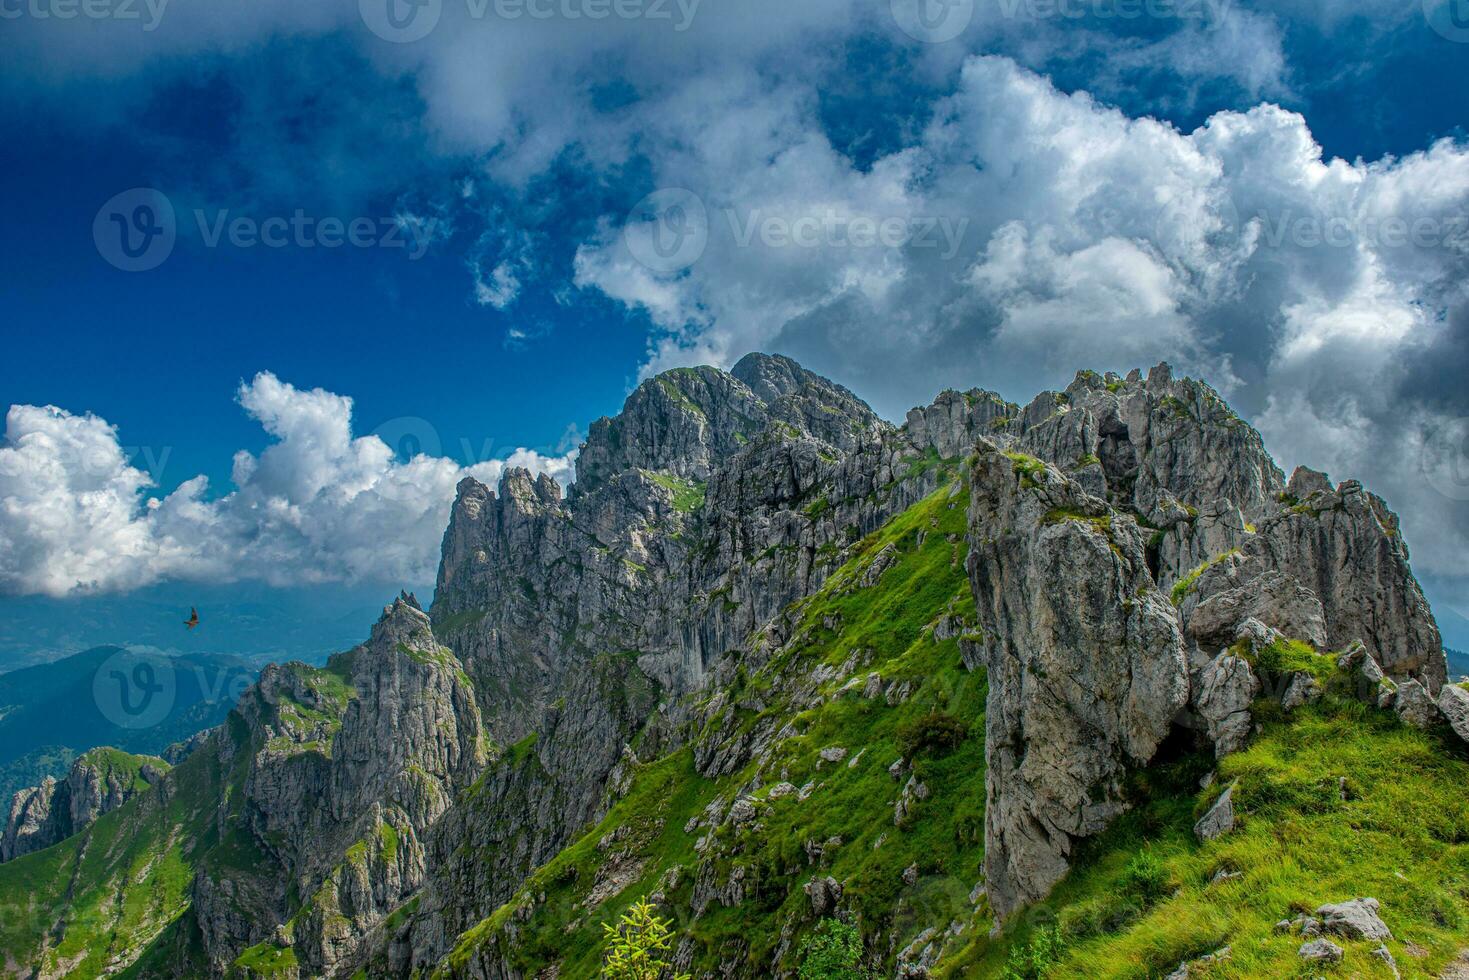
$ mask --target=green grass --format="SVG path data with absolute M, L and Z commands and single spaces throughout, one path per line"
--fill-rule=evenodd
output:
M 1330 680 L 1337 674 L 1336 655 L 1321 655 L 1309 645 L 1301 641 L 1285 638 L 1278 638 L 1266 647 L 1251 654 L 1246 643 L 1239 645 L 1231 651 L 1249 662 L 1256 672 L 1275 678 L 1281 678 L 1298 673 L 1308 674 L 1320 681 Z
M 676 512 L 687 514 L 700 510 L 704 506 L 706 491 L 706 484 L 677 477 L 671 474 L 648 471 L 642 471 L 649 479 L 673 494 L 673 506 Z
M 1082 846 L 1079 865 L 1048 900 L 1022 914 L 995 940 L 980 922 L 964 950 L 942 962 L 938 978 L 999 975 L 1010 958 L 1050 929 L 1059 939 L 1046 978 L 1158 978 L 1183 962 L 1228 944 L 1233 956 L 1197 976 L 1236 978 L 1326 976 L 1385 977 L 1389 974 L 1369 953 L 1376 944 L 1335 938 L 1348 951 L 1341 967 L 1304 970 L 1297 954 L 1300 937 L 1275 934 L 1274 923 L 1332 902 L 1368 895 L 1378 898 L 1395 939 L 1387 943 L 1404 977 L 1431 977 L 1469 943 L 1469 812 L 1463 796 L 1469 765 L 1462 743 L 1403 726 L 1390 714 L 1332 698 L 1269 725 L 1250 748 L 1223 761 L 1213 788 L 1199 792 L 1195 781 L 1213 762 L 1195 755 L 1137 774 L 1132 790 L 1140 805 L 1100 837 Z M 1242 825 L 1232 834 L 1202 845 L 1193 837 L 1191 825 L 1220 791 L 1236 778 L 1235 804 Z M 1220 869 L 1241 872 L 1241 878 L 1210 884 Z M 1347 777 L 1346 800 L 1339 791 L 1339 778 Z M 1153 885 L 1139 889 L 1139 871 Z
M 1042 524 L 1051 524 L 1069 521 L 1087 524 L 1101 531 L 1110 535 L 1112 527 L 1112 519 L 1110 514 L 1099 515 L 1090 515 L 1080 511 L 1061 509 L 1052 509 L 1042 519 Z
M 0 954 L 15 963 L 34 964 L 50 972 L 63 972 L 72 977 L 98 977 L 112 964 L 130 962 L 187 910 L 194 868 L 213 842 L 215 813 L 224 788 L 209 752 L 198 752 L 185 761 L 172 774 L 172 792 L 166 797 L 155 789 L 147 789 L 119 809 L 104 815 L 79 834 L 50 848 L 0 866 Z M 111 762 L 131 766 L 122 756 L 106 749 Z
M 1197 585 L 1197 580 L 1209 569 L 1215 565 L 1239 553 L 1238 549 L 1232 549 L 1202 563 L 1176 582 L 1171 589 L 1171 599 L 1175 606 L 1180 606 Z
M 458 972 L 476 951 L 491 950 L 524 976 L 558 963 L 564 978 L 595 975 L 605 924 L 677 873 L 669 896 L 679 929 L 696 939 L 695 973 L 715 970 L 723 950 L 744 943 L 748 962 L 770 962 L 788 925 L 797 935 L 785 948 L 788 967 L 801 937 L 815 925 L 803 887 L 816 873 L 845 882 L 845 903 L 866 933 L 898 932 L 906 941 L 928 926 L 945 924 L 962 910 L 980 873 L 984 791 L 983 716 L 985 677 L 962 670 L 956 639 L 935 640 L 931 627 L 942 615 L 957 615 L 972 633 L 974 613 L 964 576 L 966 492 L 949 484 L 854 546 L 851 559 L 833 574 L 821 591 L 794 607 L 801 638 L 754 672 L 741 672 L 732 689 L 731 705 L 698 736 L 706 742 L 740 738 L 757 728 L 793 726 L 760 770 L 756 761 L 715 782 L 697 774 L 689 747 L 639 769 L 629 795 L 596 827 L 535 874 L 506 905 L 463 936 L 441 969 Z M 709 834 L 719 852 L 708 871 L 724 881 L 737 872 L 747 884 L 746 901 L 731 909 L 714 902 L 696 920 L 688 913 L 693 881 L 701 862 L 694 843 Z M 718 795 L 730 802 L 758 774 L 764 786 L 755 795 L 761 829 L 723 824 L 685 833 L 684 825 Z M 819 668 L 828 676 L 820 706 L 803 711 L 774 692 L 780 679 L 808 675 Z M 887 770 L 901 755 L 900 740 L 933 727 L 944 718 L 943 731 L 897 781 Z M 864 698 L 847 681 L 874 673 L 912 689 L 903 704 Z M 901 828 L 894 824 L 894 801 L 911 773 L 928 786 L 932 794 Z M 585 904 L 602 871 L 620 862 L 636 870 L 626 888 L 589 907 Z M 875 587 L 859 587 L 871 559 L 891 545 L 898 558 Z M 781 781 L 813 786 L 808 798 L 768 799 L 768 788 Z M 871 659 L 849 675 L 830 669 L 847 661 L 855 650 L 871 650 Z M 833 840 L 818 871 L 808 861 L 807 843 Z M 819 755 L 830 746 L 845 747 L 849 755 L 833 765 Z M 917 868 L 917 882 L 904 883 L 904 870 Z

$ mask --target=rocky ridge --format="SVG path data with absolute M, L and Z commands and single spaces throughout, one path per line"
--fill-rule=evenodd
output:
M 0 861 L 8 861 L 55 844 L 83 830 L 99 817 L 121 806 L 139 792 L 160 781 L 170 767 L 163 759 L 129 754 L 116 749 L 100 748 L 77 757 L 63 780 L 47 778 L 40 785 L 17 791 L 11 800 L 7 825 L 0 841 Z
M 975 687 L 987 682 L 983 750 L 983 875 L 962 884 L 963 906 L 1004 918 L 1047 895 L 1071 867 L 1073 851 L 1131 807 L 1124 783 L 1174 742 L 1198 738 L 1223 758 L 1249 745 L 1262 693 L 1288 711 L 1342 687 L 1414 724 L 1462 726 L 1469 697 L 1445 681 L 1440 642 L 1391 511 L 1359 486 L 1301 469 L 1287 482 L 1256 434 L 1208 386 L 1157 367 L 1145 377 L 1081 373 L 1064 392 L 1044 393 L 1023 408 L 985 391 L 948 392 L 892 427 L 849 392 L 783 358 L 751 354 L 728 373 L 709 368 L 674 371 L 641 384 L 618 417 L 593 424 L 572 489 L 510 469 L 494 489 L 469 479 L 458 487 L 430 614 L 405 594 L 386 609 L 369 642 L 317 670 L 297 664 L 271 668 L 185 763 L 226 786 L 210 806 L 218 841 L 195 863 L 185 918 L 150 945 L 150 969 L 312 976 L 440 970 L 482 977 L 517 977 L 506 946 L 459 958 L 467 936 L 535 913 L 523 886 L 564 860 L 570 843 L 629 804 L 650 765 L 682 756 L 706 785 L 737 784 L 688 815 L 693 874 L 660 882 L 658 894 L 683 896 L 697 921 L 747 903 L 793 871 L 761 865 L 750 837 L 827 784 L 819 773 L 879 771 L 894 787 L 874 849 L 922 824 L 936 792 L 970 793 L 964 774 L 839 744 L 803 745 L 792 718 L 856 699 L 915 724 L 971 705 Z M 824 872 L 800 886 L 800 915 L 789 913 L 770 963 L 789 956 L 805 915 L 844 914 L 864 893 L 835 875 L 850 831 L 802 842 L 803 860 Z M 963 916 L 918 941 L 875 919 L 876 956 L 921 977 L 955 945 Z M 580 901 L 610 901 L 650 866 L 633 839 L 608 832 L 597 848 L 610 857 Z M 713 947 L 735 976 L 759 961 L 746 941 L 724 934 Z M 902 583 L 914 593 L 855 625 L 864 601 Z M 920 617 L 889 650 L 872 633 L 907 610 Z M 144 802 L 159 809 L 192 777 L 168 776 Z M 918 889 L 926 872 L 917 852 L 898 877 Z M 685 966 L 712 953 L 681 946 Z

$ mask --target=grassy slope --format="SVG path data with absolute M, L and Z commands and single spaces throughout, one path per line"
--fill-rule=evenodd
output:
M 179 950 L 197 947 L 196 937 L 181 934 L 195 872 L 206 868 L 216 877 L 251 878 L 267 863 L 239 819 L 246 772 L 253 753 L 258 750 L 239 715 L 226 720 L 238 748 L 231 772 L 220 772 L 214 751 L 199 750 L 171 771 L 164 790 L 150 788 L 67 841 L 0 866 L 0 953 L 5 963 L 20 966 L 43 965 L 48 972 L 82 979 L 114 973 L 131 964 L 134 975 L 171 975 L 177 961 L 170 958 Z M 328 670 L 292 665 L 332 705 L 335 715 L 284 702 L 273 723 L 313 731 L 332 731 L 353 692 L 345 680 L 349 662 L 339 656 Z M 143 761 L 111 749 L 95 750 L 102 761 L 125 767 Z M 299 752 L 330 752 L 330 742 L 299 745 Z M 230 813 L 223 832 L 216 819 L 222 799 Z
M 1200 792 L 1196 779 L 1213 767 L 1207 756 L 1189 755 L 1136 775 L 1133 792 L 1141 804 L 1103 836 L 1085 845 L 1079 867 L 1044 904 L 1030 910 L 996 941 L 978 929 L 968 947 L 945 962 L 939 977 L 993 976 L 1022 959 L 1047 968 L 1014 970 L 1020 976 L 1095 978 L 1164 977 L 1181 962 L 1230 944 L 1231 958 L 1190 972 L 1195 977 L 1389 977 L 1391 973 L 1370 954 L 1376 943 L 1337 941 L 1348 950 L 1341 966 L 1305 968 L 1296 954 L 1302 939 L 1273 932 L 1275 922 L 1364 894 L 1378 898 L 1395 939 L 1387 944 L 1404 977 L 1432 977 L 1469 942 L 1469 807 L 1465 801 L 1469 762 L 1461 742 L 1446 731 L 1424 733 L 1404 726 L 1391 714 L 1333 698 L 1269 724 L 1248 750 L 1223 760 L 1214 786 Z M 1225 787 L 1238 778 L 1235 802 L 1243 824 L 1234 834 L 1202 845 L 1193 838 L 1192 824 Z M 1242 876 L 1210 884 L 1221 869 Z M 1346 777 L 1346 799 L 1341 798 L 1339 777 Z
M 174 791 L 166 798 L 155 787 L 60 844 L 0 866 L 0 949 L 8 965 L 44 965 L 48 972 L 83 977 L 97 976 L 130 961 L 187 908 L 193 866 L 212 836 L 212 818 L 224 786 L 206 754 L 200 753 L 178 766 L 171 775 Z M 51 940 L 46 949 L 41 946 L 42 935 Z
M 797 930 L 789 951 L 812 924 L 803 885 L 819 874 L 845 882 L 845 903 L 869 930 L 895 930 L 901 945 L 928 925 L 943 925 L 967 906 L 967 894 L 978 879 L 982 835 L 984 679 L 963 671 L 956 639 L 935 641 L 927 627 L 948 611 L 973 613 L 963 570 L 966 495 L 956 487 L 943 489 L 861 543 L 856 556 L 799 610 L 803 638 L 734 688 L 727 708 L 700 737 L 720 740 L 772 720 L 793 723 L 797 734 L 781 742 L 754 798 L 762 800 L 776 781 L 816 785 L 807 801 L 792 797 L 762 803 L 759 829 L 738 831 L 721 825 L 716 871 L 723 882 L 737 864 L 744 872 L 745 900 L 731 909 L 714 902 L 696 921 L 688 912 L 699 856 L 694 847 L 704 828 L 685 834 L 684 825 L 718 795 L 728 800 L 756 774 L 756 763 L 716 782 L 697 775 L 688 747 L 641 768 L 630 792 L 600 824 L 537 873 L 511 901 L 465 936 L 443 967 L 451 973 L 480 945 L 489 945 L 527 974 L 556 961 L 564 978 L 596 974 L 603 928 L 633 901 L 663 887 L 682 919 L 679 926 L 699 942 L 695 968 L 713 968 L 722 950 L 744 942 L 753 961 L 769 962 L 788 922 Z M 898 726 L 935 710 L 945 710 L 970 722 L 968 740 L 943 758 L 920 758 L 915 768 L 934 793 L 904 829 L 894 825 L 894 803 L 902 784 L 886 771 L 900 756 L 894 737 Z M 774 681 L 826 667 L 825 698 L 816 708 L 795 712 Z M 910 698 L 895 707 L 844 688 L 852 677 L 863 682 L 870 672 L 913 685 Z M 617 866 L 634 868 L 629 886 L 590 908 L 585 905 L 601 874 Z M 874 556 L 891 543 L 901 558 L 871 589 L 854 588 Z M 805 843 L 841 838 L 817 869 L 807 859 Z M 848 757 L 836 764 L 822 762 L 818 753 L 832 745 L 848 749 Z M 872 651 L 857 669 L 837 670 L 860 650 Z M 916 864 L 918 880 L 905 884 L 902 872 Z
M 678 930 L 698 940 L 695 974 L 742 947 L 752 962 L 794 966 L 801 937 L 814 925 L 802 884 L 828 874 L 845 885 L 844 902 L 888 976 L 898 951 L 923 929 L 963 925 L 934 971 L 937 977 L 1163 978 L 1182 962 L 1231 944 L 1231 958 L 1192 972 L 1192 977 L 1390 976 L 1367 943 L 1348 943 L 1343 965 L 1305 970 L 1296 954 L 1300 938 L 1274 933 L 1274 922 L 1356 895 L 1377 896 L 1396 939 L 1388 944 L 1404 977 L 1432 977 L 1469 942 L 1469 755 L 1452 734 L 1406 729 L 1392 715 L 1333 697 L 1284 719 L 1262 706 L 1266 727 L 1249 750 L 1224 760 L 1210 789 L 1199 789 L 1200 778 L 1217 768 L 1210 752 L 1183 747 L 1132 779 L 1135 808 L 1103 836 L 1080 846 L 1076 870 L 1048 901 L 1018 917 L 994 938 L 986 903 L 971 907 L 967 894 L 981 873 L 983 825 L 983 677 L 963 673 L 954 640 L 937 643 L 922 629 L 946 611 L 973 610 L 963 578 L 963 499 L 941 491 L 863 542 L 856 557 L 799 610 L 808 642 L 737 682 L 728 712 L 709 726 L 755 727 L 762 715 L 789 715 L 799 734 L 781 744 L 757 801 L 777 778 L 819 786 L 806 802 L 790 797 L 761 806 L 760 829 L 716 862 L 721 883 L 733 863 L 744 865 L 745 899 L 732 909 L 715 904 L 695 920 L 688 904 L 699 857 L 683 825 L 717 795 L 728 799 L 755 774 L 754 765 L 714 783 L 696 775 L 687 749 L 642 768 L 628 797 L 597 827 L 538 872 L 513 900 L 463 937 L 441 971 L 455 973 L 477 947 L 488 945 L 527 975 L 556 962 L 567 979 L 595 976 L 602 929 L 634 900 L 663 889 Z M 917 762 L 933 794 L 906 828 L 894 827 L 893 802 L 900 786 L 885 770 L 897 758 L 896 727 L 937 707 L 967 722 L 970 736 L 952 755 Z M 871 670 L 916 684 L 912 698 L 897 708 L 847 692 L 801 713 L 771 694 L 773 680 L 823 663 L 836 668 L 862 647 L 876 651 L 872 665 L 832 676 L 829 693 Z M 1191 826 L 1235 778 L 1240 830 L 1213 843 L 1196 842 Z M 627 888 L 588 909 L 585 899 L 607 867 L 629 863 L 628 853 L 640 862 Z M 872 589 L 849 590 L 875 554 L 889 542 L 902 548 L 902 560 Z M 855 766 L 819 764 L 817 754 L 831 744 L 864 751 Z M 836 836 L 844 841 L 818 868 L 809 864 L 802 845 Z M 1286 644 L 1276 658 L 1294 669 L 1305 654 Z M 726 823 L 716 831 L 723 846 L 736 832 Z M 916 863 L 917 880 L 905 885 L 901 872 Z M 1221 869 L 1243 875 L 1211 884 Z M 836 631 L 820 625 L 833 614 L 841 618 Z

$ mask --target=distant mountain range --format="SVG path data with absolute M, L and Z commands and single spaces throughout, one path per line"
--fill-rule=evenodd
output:
M 1469 676 L 1469 653 L 1445 647 L 1445 653 L 1447 658 L 1449 674 L 1453 676 Z
M 159 755 L 170 745 L 222 722 L 244 689 L 254 681 L 259 671 L 243 658 L 209 654 L 191 654 L 175 657 L 103 646 L 48 663 L 0 674 L 0 800 L 7 801 L 16 790 L 39 783 L 45 776 L 62 777 L 79 754 L 100 746 L 110 746 L 135 753 Z
M 79 651 L 107 645 L 147 645 L 174 654 L 212 654 L 238 657 L 259 665 L 294 660 L 320 664 L 333 652 L 352 648 L 366 637 L 365 623 L 371 623 L 383 605 L 404 583 L 353 586 L 326 584 L 291 590 L 248 584 L 218 585 L 164 583 L 123 595 L 100 595 L 58 599 L 40 596 L 0 598 L 0 670 L 8 670 L 69 656 Z M 202 622 L 199 629 L 186 632 L 182 625 L 192 605 L 198 608 Z

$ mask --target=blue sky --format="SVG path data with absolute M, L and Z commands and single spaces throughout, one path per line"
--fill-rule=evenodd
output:
M 0 362 L 0 402 L 66 411 L 10 418 L 10 441 L 31 447 L 3 490 L 22 502 L 0 570 L 1 604 L 67 597 L 247 580 L 272 588 L 357 595 L 361 587 L 427 586 L 447 494 L 466 471 L 492 479 L 505 456 L 564 475 L 580 434 L 650 370 L 777 349 L 848 384 L 891 419 L 945 386 L 988 386 L 1020 401 L 1086 367 L 1124 369 L 1165 359 L 1216 384 L 1259 426 L 1279 458 L 1362 478 L 1403 511 L 1416 566 L 1438 604 L 1469 609 L 1465 365 L 1469 247 L 1457 222 L 1469 206 L 1469 32 L 1464 0 L 1338 5 L 1296 0 L 1266 6 L 1215 0 L 965 0 L 932 9 L 963 30 L 935 42 L 913 32 L 913 0 L 632 4 L 633 17 L 588 20 L 597 0 L 563 0 L 547 18 L 509 17 L 506 4 L 440 0 L 435 29 L 404 44 L 373 33 L 388 0 L 316 4 L 174 0 L 137 20 L 46 17 L 53 0 L 2 5 L 0 200 L 12 231 L 0 240 L 6 355 Z M 177 241 L 156 269 L 120 272 L 93 240 L 99 208 L 129 188 L 154 188 L 175 212 Z M 687 266 L 647 268 L 623 231 L 646 194 L 686 188 L 708 215 L 707 247 Z M 217 221 L 290 219 L 299 213 L 312 231 L 279 247 L 208 241 Z M 845 239 L 855 215 L 910 229 L 898 244 L 858 248 Z M 367 245 L 320 246 L 321 221 L 368 221 Z M 799 248 L 771 235 L 806 217 L 843 229 Z M 1342 220 L 1347 239 L 1336 246 L 1315 242 L 1309 221 Z M 1381 221 L 1426 222 L 1422 241 L 1393 241 Z M 377 431 L 402 454 L 388 462 L 353 440 Z M 954 249 L 928 249 L 913 228 L 953 230 Z M 101 562 L 76 543 L 83 535 L 129 558 Z M 443 458 L 431 468 L 406 469 L 415 448 Z M 333 487 L 364 494 L 351 515 Z M 108 424 L 123 459 L 106 461 Z

